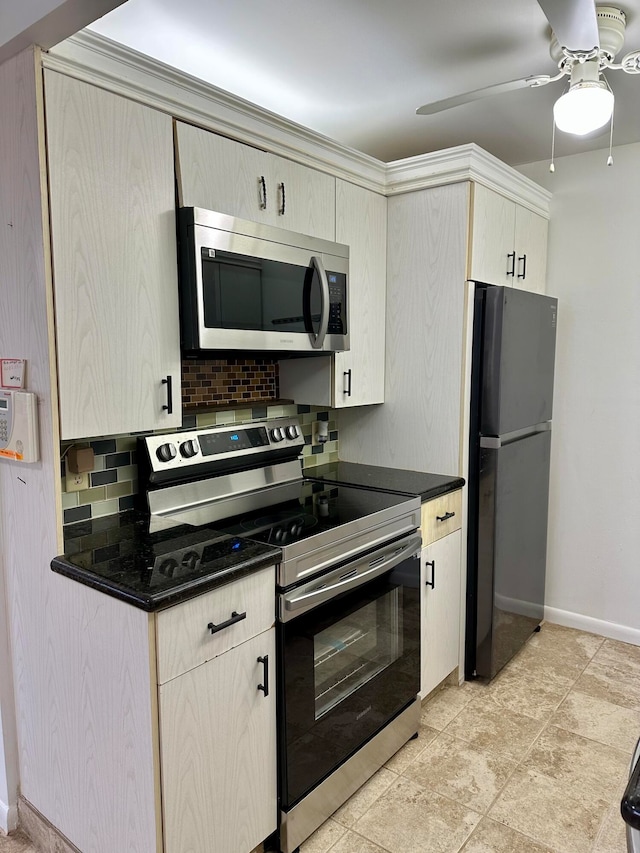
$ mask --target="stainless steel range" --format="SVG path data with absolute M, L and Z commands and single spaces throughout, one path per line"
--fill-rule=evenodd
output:
M 283 558 L 277 568 L 275 598 L 278 644 L 277 677 L 278 684 L 280 851 L 291 853 L 414 734 L 419 727 L 420 607 L 419 601 L 420 499 L 305 480 L 300 460 L 304 441 L 298 421 L 288 419 L 141 437 L 139 465 L 152 529 L 187 524 L 201 529 L 204 542 L 221 533 L 280 546 Z

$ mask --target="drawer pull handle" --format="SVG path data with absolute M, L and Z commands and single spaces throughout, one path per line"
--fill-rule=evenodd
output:
M 436 516 L 437 521 L 442 522 L 454 517 L 455 516 L 455 512 L 446 512 L 445 515 L 441 516 Z
M 257 658 L 257 662 L 263 664 L 264 670 L 264 674 L 263 678 L 264 684 L 259 684 L 257 689 L 264 693 L 265 699 L 269 694 L 269 674 L 268 655 L 264 655 Z
M 212 622 L 208 623 L 207 627 L 210 631 L 212 635 L 232 625 L 245 619 L 247 615 L 246 612 L 240 613 L 233 611 L 230 619 L 216 625 Z
M 429 586 L 433 589 L 435 589 L 435 560 L 431 561 L 425 561 L 425 567 L 430 566 L 432 570 L 431 575 L 431 581 L 426 580 L 424 585 Z

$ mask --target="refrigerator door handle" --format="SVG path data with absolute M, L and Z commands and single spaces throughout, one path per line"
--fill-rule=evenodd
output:
M 552 425 L 552 421 L 548 421 L 501 435 L 497 436 L 480 436 L 480 447 L 488 449 L 497 449 L 511 443 L 542 432 L 551 431 Z

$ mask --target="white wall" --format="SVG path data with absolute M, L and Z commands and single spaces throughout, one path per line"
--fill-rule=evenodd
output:
M 0 550 L 0 831 L 6 833 L 16 828 L 17 822 L 18 761 L 15 722 L 15 709 L 13 691 L 13 682 L 9 642 L 7 613 L 2 550 Z
M 614 149 L 614 167 L 606 167 L 606 150 L 558 158 L 554 175 L 549 174 L 547 161 L 520 167 L 521 171 L 553 192 L 549 238 L 547 293 L 559 299 L 546 603 L 549 619 L 640 644 L 640 586 L 638 564 L 640 552 L 640 238 L 639 215 L 640 185 L 640 143 Z
M 19 0 L 3 0 L 0 4 L 0 64 L 33 44 L 37 44 L 47 49 L 73 34 L 113 9 L 122 4 L 125 0 Z

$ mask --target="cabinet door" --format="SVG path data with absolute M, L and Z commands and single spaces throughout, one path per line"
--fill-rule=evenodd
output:
M 515 287 L 526 290 L 545 294 L 546 287 L 547 240 L 548 236 L 548 220 L 541 216 L 519 205 L 516 206 L 515 231 L 516 265 L 516 276 L 513 283 Z
M 292 359 L 281 362 L 279 374 L 281 396 L 294 399 L 295 403 L 344 408 L 384 402 L 385 364 L 386 256 L 387 201 L 384 197 L 341 180 L 336 180 L 336 241 L 349 245 L 349 322 L 350 350 L 332 357 L 308 359 Z
M 443 681 L 459 664 L 461 573 L 461 531 L 458 530 L 421 549 L 421 587 L 423 596 L 421 640 L 421 694 L 423 698 Z
M 334 177 L 277 156 L 271 155 L 270 173 L 274 177 L 270 192 L 274 197 L 274 205 L 269 207 L 272 224 L 288 230 L 332 241 L 336 240 L 336 181 Z
M 160 746 L 165 853 L 212 853 L 248 853 L 277 828 L 275 682 L 275 630 L 270 629 L 222 655 L 159 687 Z M 267 655 L 269 668 L 269 696 L 257 688 L 265 683 L 265 667 L 257 658 Z
M 335 178 L 313 169 L 196 127 L 176 122 L 176 167 L 180 205 L 201 207 L 247 220 L 259 222 L 333 241 L 335 237 Z
M 469 279 L 499 285 L 513 285 L 513 275 L 507 275 L 514 271 L 515 258 L 512 254 L 515 250 L 514 240 L 515 228 L 515 203 L 479 184 L 473 184 L 471 231 L 471 252 L 469 260 Z
M 59 381 L 61 436 L 65 439 L 179 427 L 181 422 L 180 389 L 180 358 L 172 133 L 171 118 L 157 111 L 60 74 L 45 71 L 52 243 Z M 173 413 L 162 408 L 167 403 L 166 377 L 172 377 Z
M 177 122 L 175 127 L 176 139 L 176 170 L 180 206 L 199 207 L 248 220 L 275 224 L 277 199 L 274 190 L 274 183 L 271 173 L 271 159 L 267 153 L 199 128 Z

